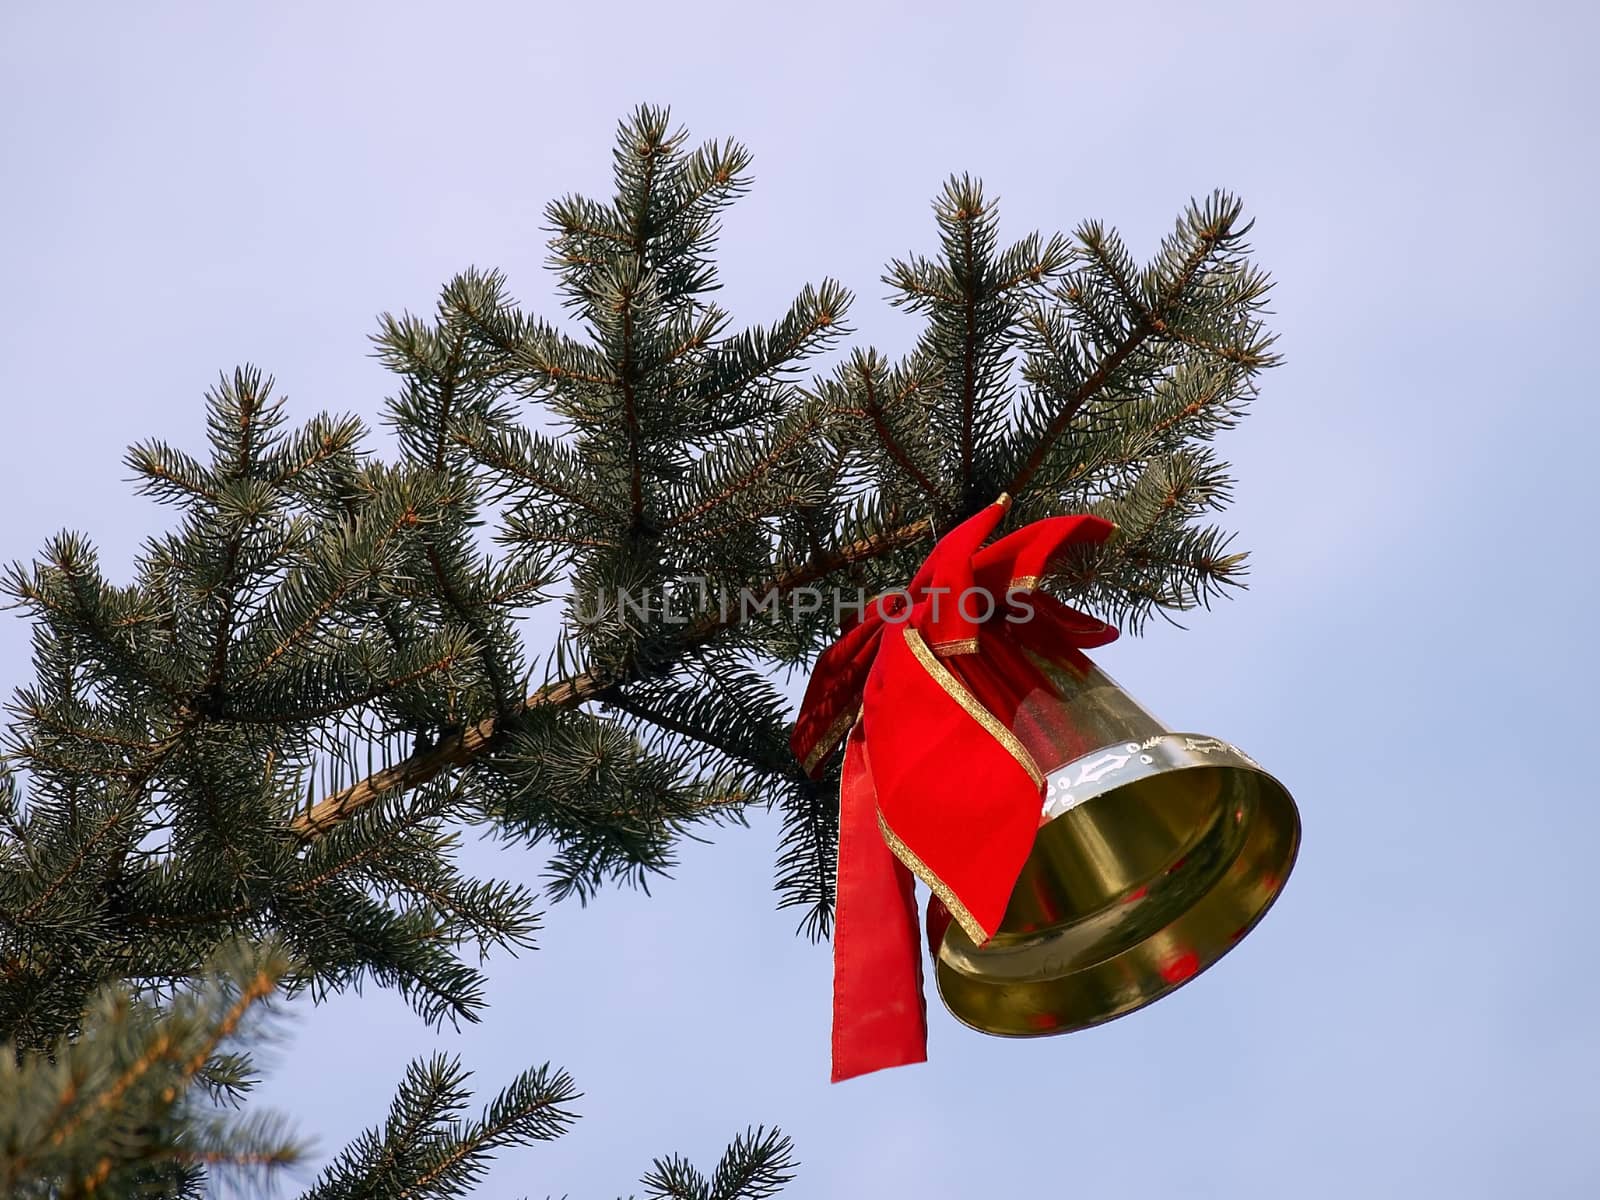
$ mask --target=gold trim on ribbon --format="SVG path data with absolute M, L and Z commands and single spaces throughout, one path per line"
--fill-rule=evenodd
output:
M 849 732 L 860 715 L 862 707 L 858 705 L 854 710 L 847 710 L 839 716 L 822 737 L 817 740 L 802 763 L 803 770 L 808 774 L 835 749 Z
M 915 629 L 908 627 L 903 631 L 906 644 L 931 678 L 1013 756 L 1040 788 L 1044 787 L 1044 775 L 1033 758 L 1010 729 L 979 703 L 955 675 L 940 662 Z M 940 899 L 975 944 L 982 945 L 989 935 L 955 894 L 900 838 L 889 825 L 880 808 L 877 813 L 880 834 L 896 858 L 919 879 Z
M 997 740 L 1028 774 L 1040 788 L 1045 785 L 1045 775 L 1031 755 L 1012 731 L 982 705 L 933 653 L 914 628 L 906 627 L 904 631 L 904 641 L 932 679 L 993 737 Z
M 982 945 L 989 936 L 953 892 L 890 828 L 880 809 L 877 813 L 878 828 L 884 841 L 899 861 L 927 886 L 945 905 L 951 914 L 976 945 Z
M 931 648 L 935 654 L 942 656 L 960 655 L 976 653 L 978 648 L 978 640 L 975 636 L 971 638 L 948 640 L 933 644 Z

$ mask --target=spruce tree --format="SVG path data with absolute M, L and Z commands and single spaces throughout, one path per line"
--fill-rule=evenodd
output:
M 815 587 L 873 594 L 904 584 L 939 532 L 1007 492 L 1011 526 L 1056 513 L 1095 511 L 1118 524 L 1114 540 L 1061 566 L 1050 591 L 1125 628 L 1205 603 L 1242 581 L 1244 557 L 1212 522 L 1231 485 L 1210 441 L 1241 416 L 1272 356 L 1260 319 L 1268 281 L 1249 261 L 1240 204 L 1221 193 L 1189 206 L 1148 266 L 1099 223 L 1003 245 L 995 207 L 976 180 L 953 177 L 935 202 L 936 243 L 887 267 L 894 302 L 923 323 L 920 339 L 901 360 L 847 345 L 851 293 L 832 279 L 805 288 L 772 324 L 740 330 L 715 302 L 718 215 L 749 187 L 749 154 L 733 141 L 692 147 L 663 110 L 644 107 L 620 124 L 612 199 L 561 198 L 546 209 L 564 318 L 526 314 L 495 272 L 468 271 L 447 283 L 432 316 L 383 316 L 374 344 L 396 381 L 383 445 L 356 418 L 322 415 L 295 427 L 269 378 L 250 366 L 226 374 L 206 398 L 203 458 L 151 440 L 128 452 L 139 489 L 174 514 L 142 547 L 130 582 L 107 580 L 87 537 L 65 532 L 5 578 L 6 591 L 33 622 L 34 677 L 14 693 L 0 795 L 0 1178 L 12 1195 L 195 1195 L 231 1180 L 253 1186 L 298 1155 L 291 1124 L 233 1111 L 256 1077 L 249 1052 L 278 995 L 324 995 L 366 982 L 396 989 L 428 1025 L 481 1019 L 484 961 L 532 942 L 542 918 L 528 884 L 470 877 L 454 861 L 461 830 L 476 825 L 551 851 L 545 899 L 586 898 L 607 883 L 638 885 L 671 866 L 678 838 L 775 808 L 783 815 L 775 891 L 813 939 L 831 930 L 837 777 L 808 780 L 787 749 L 792 712 L 770 678 L 775 668 L 807 665 L 837 632 L 831 611 L 795 600 Z M 475 1116 L 460 1064 L 437 1054 L 406 1067 L 386 1117 L 329 1163 L 307 1198 L 464 1196 L 500 1149 L 559 1136 L 576 1117 L 576 1083 L 550 1064 L 512 1078 Z M 677 1157 L 658 1160 L 641 1182 L 650 1197 L 771 1196 L 795 1166 L 787 1138 L 759 1127 L 737 1137 L 709 1177 Z M 544 604 L 561 612 L 554 645 L 525 645 L 521 618 Z

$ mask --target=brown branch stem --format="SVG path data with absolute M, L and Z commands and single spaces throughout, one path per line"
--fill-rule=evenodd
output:
M 490 750 L 503 720 L 493 714 L 438 741 L 435 745 L 330 795 L 295 816 L 290 826 L 301 838 L 314 839 L 387 794 L 415 789 L 448 769 L 468 765 Z M 773 579 L 762 591 L 786 592 L 815 582 L 844 567 L 878 558 L 921 541 L 931 532 L 931 523 L 925 519 L 898 526 L 811 561 Z M 518 713 L 541 709 L 574 707 L 598 698 L 609 689 L 628 681 L 632 674 L 625 668 L 616 678 L 589 671 L 546 685 L 527 697 Z M 702 645 L 739 623 L 744 614 L 737 606 L 725 616 L 715 614 L 688 628 L 679 643 L 684 650 Z

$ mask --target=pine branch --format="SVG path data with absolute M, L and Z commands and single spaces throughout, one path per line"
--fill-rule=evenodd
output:
M 483 1175 L 496 1150 L 560 1138 L 578 1118 L 567 1106 L 581 1095 L 570 1076 L 547 1065 L 525 1072 L 506 1087 L 475 1121 L 459 1119 L 470 1097 L 465 1085 L 469 1075 L 455 1058 L 436 1054 L 427 1060 L 415 1060 L 409 1065 L 383 1130 L 369 1129 L 328 1166 L 303 1200 L 442 1200 L 463 1196 Z
M 1116 370 L 1156 332 L 1155 327 L 1141 325 L 1118 345 L 1076 390 L 1039 438 L 1024 463 L 1011 478 L 1005 490 L 1009 495 L 1021 494 L 1030 484 L 1056 441 L 1083 407 L 1105 386 Z
M 1174 308 L 1193 284 L 1198 271 L 1217 250 L 1246 237 L 1250 226 L 1235 227 L 1241 211 L 1237 203 L 1219 203 L 1194 233 L 1194 243 L 1186 258 L 1150 306 L 1130 297 L 1136 317 L 1131 329 L 1059 407 L 1004 490 L 1018 496 L 1028 488 L 1053 447 L 1088 402 L 1105 387 L 1116 371 L 1151 339 L 1170 335 L 1169 321 Z M 1117 282 L 1121 291 L 1132 287 L 1119 276 Z M 1100 239 L 1090 237 L 1091 244 L 1097 244 Z
M 657 1160 L 642 1181 L 648 1200 L 768 1200 L 790 1181 L 798 1164 L 792 1155 L 792 1141 L 778 1130 L 757 1127 L 739 1136 L 724 1154 L 710 1180 L 680 1155 Z
M 330 795 L 294 817 L 290 826 L 299 836 L 313 839 L 380 798 L 417 787 L 449 768 L 464 766 L 491 751 L 503 723 L 498 716 L 490 716 L 461 731 L 444 737 L 432 748 Z M 923 542 L 931 530 L 930 522 L 923 520 L 908 523 L 855 543 L 773 579 L 759 591 L 763 596 L 774 590 L 780 595 L 816 583 L 851 565 L 866 562 Z M 633 669 L 611 677 L 587 671 L 545 686 L 528 696 L 522 711 L 576 706 L 599 698 L 609 689 L 638 676 L 650 664 L 635 664 Z M 744 609 L 733 608 L 726 617 L 709 617 L 682 634 L 676 646 L 682 653 L 709 642 L 744 619 Z
M 269 1120 L 227 1121 L 194 1095 L 215 1063 L 225 1077 L 241 1082 L 243 1059 L 225 1047 L 260 1038 L 261 1013 L 288 964 L 278 949 L 234 946 L 219 950 L 208 964 L 203 982 L 161 1010 L 115 988 L 101 994 L 87 1012 L 81 1037 L 56 1045 L 50 1054 L 21 1052 L 15 1044 L 0 1049 L 0 1181 L 7 1195 L 20 1198 L 102 1194 L 189 1194 L 199 1181 L 197 1166 L 275 1173 L 298 1159 L 302 1150 Z

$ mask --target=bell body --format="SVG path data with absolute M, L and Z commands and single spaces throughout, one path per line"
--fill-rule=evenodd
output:
M 1038 672 L 1025 694 L 1013 696 L 1006 720 L 1047 776 L 1040 829 L 996 935 L 979 948 L 956 922 L 948 926 L 937 954 L 936 977 L 942 1001 L 959 1020 L 983 1032 L 1005 1036 L 1043 1036 L 1088 1027 L 1130 1012 L 1177 988 L 1221 957 L 1253 927 L 1280 892 L 1296 856 L 1300 834 L 1299 815 L 1287 790 L 1244 753 L 1219 738 L 1169 731 L 1077 650 L 1032 657 Z

